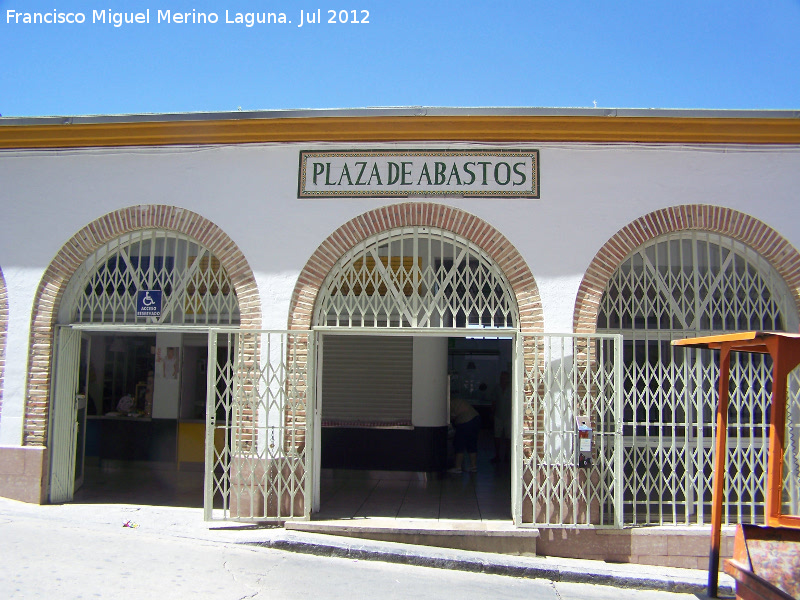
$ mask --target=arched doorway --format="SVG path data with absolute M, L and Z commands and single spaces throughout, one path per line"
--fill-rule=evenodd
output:
M 632 523 L 682 524 L 707 522 L 710 517 L 710 496 L 714 413 L 716 404 L 715 385 L 719 368 L 711 352 L 687 351 L 669 345 L 673 339 L 741 330 L 780 331 L 797 330 L 797 313 L 793 310 L 786 285 L 768 263 L 746 246 L 724 237 L 703 232 L 690 232 L 657 238 L 636 250 L 616 271 L 607 285 L 598 316 L 598 332 L 624 334 L 623 352 L 626 371 L 623 428 L 625 439 L 625 518 Z M 742 384 L 731 396 L 730 488 L 726 521 L 759 522 L 763 517 L 764 481 L 772 366 L 764 358 L 744 355 L 732 361 L 732 377 Z
M 73 238 L 92 251 L 81 257 L 72 242 L 65 245 L 43 279 L 32 328 L 42 327 L 46 313 L 54 322 L 53 360 L 55 367 L 46 435 L 51 456 L 49 499 L 54 502 L 71 499 L 76 482 L 80 482 L 82 448 L 100 464 L 143 464 L 147 469 L 156 465 L 174 469 L 193 465 L 202 479 L 205 397 L 208 329 L 213 326 L 237 326 L 242 322 L 258 322 L 261 318 L 239 312 L 240 289 L 246 299 L 256 291 L 241 284 L 253 279 L 239 250 L 219 229 L 195 213 L 167 207 L 136 207 L 116 212 L 93 223 Z M 158 297 L 160 310 L 142 315 L 141 296 Z M 58 283 L 55 303 L 43 302 L 55 278 Z M 88 413 L 86 428 L 74 430 L 75 416 Z M 70 277 L 54 278 L 52 271 L 65 271 Z M 202 501 L 202 480 L 196 492 L 198 506 Z M 43 350 L 34 345 L 32 355 Z M 236 266 L 231 277 L 229 265 Z
M 312 310 L 306 313 L 317 339 L 317 393 L 320 409 L 315 416 L 315 465 L 327 470 L 402 471 L 419 475 L 442 472 L 447 466 L 448 391 L 456 393 L 477 404 L 487 424 L 488 445 L 484 468 L 502 470 L 505 489 L 504 518 L 511 519 L 510 468 L 488 463 L 494 452 L 489 397 L 502 372 L 512 369 L 515 337 L 521 328 L 519 301 L 521 291 L 525 305 L 523 323 L 541 328 L 538 295 L 523 260 L 502 236 L 479 219 L 452 208 L 426 204 L 393 206 L 368 213 L 337 230 L 309 261 L 311 276 L 318 276 L 320 261 L 331 261 L 314 286 Z M 471 239 L 477 232 L 507 264 L 514 264 L 515 281 L 531 284 L 515 288 L 491 253 Z M 329 243 L 342 244 L 345 237 L 356 238 L 333 259 Z M 297 288 L 310 288 L 314 281 L 302 274 Z M 315 508 L 325 504 L 324 491 L 316 490 Z M 461 233 L 440 226 L 447 222 Z M 412 489 L 401 482 L 404 495 Z M 526 306 L 535 300 L 535 312 Z M 303 321 L 294 319 L 292 328 Z
M 626 524 L 704 524 L 710 518 L 711 448 L 714 432 L 715 387 L 718 374 L 714 356 L 707 352 L 681 350 L 670 345 L 672 339 L 739 330 L 797 330 L 796 284 L 789 287 L 798 259 L 797 252 L 768 226 L 746 215 L 717 207 L 692 206 L 668 209 L 646 216 L 622 230 L 599 252 L 582 284 L 575 315 L 576 327 L 623 335 L 624 376 L 623 427 L 624 444 L 623 507 Z M 761 358 L 745 356 L 732 363 L 732 377 L 742 383 L 731 395 L 728 459 L 731 466 L 725 518 L 729 522 L 759 522 L 763 517 L 763 475 L 766 462 L 766 440 L 769 418 L 766 408 L 771 384 L 769 365 Z M 600 302 L 589 302 L 595 294 Z

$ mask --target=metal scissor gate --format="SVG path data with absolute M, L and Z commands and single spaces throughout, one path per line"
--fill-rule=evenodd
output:
M 621 352 L 619 335 L 517 335 L 516 353 L 514 480 L 513 513 L 517 524 L 561 526 L 621 526 L 621 454 L 622 450 L 620 413 Z M 276 520 L 309 518 L 312 502 L 312 414 L 314 386 L 313 333 L 309 331 L 269 331 L 212 329 L 209 336 L 205 503 L 205 519 Z M 593 430 L 591 449 L 583 454 L 591 463 L 579 465 L 580 443 L 576 416 L 585 418 Z
M 310 352 L 311 331 L 261 331 L 241 329 L 213 329 L 209 332 L 207 421 L 206 428 L 205 519 L 283 520 L 309 517 L 311 507 L 311 482 L 308 459 L 311 455 L 308 416 L 312 402 L 313 361 Z
M 523 400 L 517 403 L 518 432 L 515 451 L 519 509 L 514 510 L 517 524 L 557 527 L 593 526 L 622 527 L 623 472 L 622 467 L 622 338 L 618 335 L 521 334 L 517 346 L 517 394 Z M 581 438 L 581 422 L 585 431 Z

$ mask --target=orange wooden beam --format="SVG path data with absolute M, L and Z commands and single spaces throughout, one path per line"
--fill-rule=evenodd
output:
M 716 350 L 720 351 L 719 395 L 716 417 L 717 426 L 712 489 L 712 513 L 711 546 L 709 557 L 708 592 L 709 597 L 717 597 L 722 512 L 727 452 L 727 426 L 728 392 L 730 373 L 730 356 L 732 352 L 769 353 L 773 361 L 773 374 L 767 475 L 766 520 L 768 526 L 800 527 L 800 516 L 782 515 L 782 475 L 784 448 L 787 386 L 787 377 L 800 363 L 800 335 L 781 332 L 766 332 L 748 331 L 735 333 L 678 340 L 671 342 L 676 346 L 691 347 Z
M 730 360 L 730 348 L 729 344 L 723 344 L 720 350 L 719 396 L 716 414 L 716 441 L 712 490 L 712 501 L 711 546 L 709 557 L 708 590 L 708 595 L 713 598 L 717 598 L 718 588 L 718 577 L 720 557 L 721 529 L 725 475 L 725 468 L 727 456 L 727 439 Z

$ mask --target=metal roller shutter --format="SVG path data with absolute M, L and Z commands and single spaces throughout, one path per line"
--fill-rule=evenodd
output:
M 322 398 L 322 417 L 324 423 L 333 425 L 354 424 L 406 424 L 411 425 L 412 403 L 412 371 L 413 337 L 363 336 L 326 336 L 324 343 Z

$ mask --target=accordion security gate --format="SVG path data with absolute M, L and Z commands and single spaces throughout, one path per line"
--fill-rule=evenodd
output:
M 800 515 L 800 366 L 788 376 L 786 416 L 786 425 L 784 442 L 782 515 Z
M 311 507 L 311 494 L 308 457 L 312 455 L 306 417 L 308 407 L 313 406 L 313 386 L 309 386 L 313 371 L 310 332 L 296 331 L 214 330 L 209 331 L 207 422 L 206 426 L 205 519 L 281 520 L 308 518 Z
M 515 436 L 513 513 L 517 524 L 545 526 L 621 526 L 621 422 L 619 417 L 621 368 L 620 336 L 516 335 Z M 205 518 L 267 521 L 309 518 L 312 504 L 311 458 L 313 454 L 310 417 L 314 394 L 313 333 L 214 329 L 209 335 L 207 436 L 206 451 Z M 591 468 L 578 468 L 576 416 L 589 416 L 594 431 Z
M 670 477 L 646 479 L 637 474 L 637 462 L 627 455 L 634 450 L 624 434 L 625 380 L 622 337 L 618 335 L 557 335 L 516 333 L 513 510 L 516 524 L 544 527 L 619 527 L 645 523 L 642 514 L 630 510 L 630 502 L 638 497 L 649 498 L 671 482 Z M 314 397 L 313 333 L 304 331 L 280 332 L 214 329 L 209 335 L 205 518 L 268 520 L 308 519 L 312 507 L 312 423 L 307 420 Z M 798 514 L 800 501 L 800 368 L 790 375 L 784 471 L 784 511 Z M 578 416 L 589 418 L 593 434 L 590 467 L 579 467 L 577 459 L 578 434 L 576 420 Z M 715 404 L 714 372 L 706 373 L 708 404 Z M 746 509 L 747 503 L 727 501 L 729 519 Z M 696 378 L 696 361 L 686 361 L 675 367 Z M 736 494 L 742 474 L 734 474 L 727 495 Z M 746 450 L 738 440 L 728 449 L 735 458 Z M 695 486 L 706 485 L 710 480 L 706 473 L 697 473 Z M 696 450 L 691 444 L 686 450 L 690 457 Z
M 622 394 L 621 335 L 519 335 L 517 357 L 517 393 L 523 400 L 517 404 L 517 418 L 520 425 L 516 438 L 517 476 L 521 482 L 518 500 L 521 504 L 519 524 L 541 526 L 569 526 L 622 527 L 622 427 L 621 412 Z M 588 418 L 592 431 L 591 466 L 579 466 L 578 417 Z
M 470 327 L 480 328 L 482 336 L 501 329 L 516 329 L 513 511 L 515 522 L 542 526 L 703 525 L 708 517 L 716 395 L 717 366 L 708 353 L 671 348 L 670 340 L 717 330 L 794 328 L 798 318 L 787 309 L 785 285 L 761 258 L 737 242 L 701 232 L 659 239 L 637 251 L 612 277 L 602 299 L 595 336 L 523 334 L 518 331 L 515 304 L 504 276 L 478 249 L 444 231 L 414 228 L 378 235 L 345 254 L 326 279 L 315 307 L 314 326 L 346 331 L 391 330 L 408 335 L 461 335 Z M 311 441 L 305 412 L 313 392 L 311 333 L 219 332 L 210 346 L 209 399 L 207 512 L 217 504 L 228 518 L 308 518 L 311 504 Z M 763 479 L 770 371 L 758 357 L 742 357 L 732 364 L 730 455 L 725 521 L 758 521 L 763 513 Z M 594 435 L 591 467 L 578 467 L 575 452 L 577 437 L 575 416 L 589 419 Z M 799 456 L 796 401 L 787 420 L 791 456 Z M 797 460 L 786 464 L 791 503 L 798 504 Z
M 632 253 L 610 278 L 600 303 L 597 326 L 598 332 L 623 334 L 623 354 L 624 523 L 635 525 L 702 525 L 710 520 L 713 451 L 716 429 L 714 417 L 717 401 L 718 359 L 712 352 L 670 346 L 673 339 L 741 330 L 796 330 L 798 318 L 785 283 L 770 265 L 754 251 L 740 243 L 718 235 L 695 231 L 659 237 Z M 757 523 L 763 521 L 770 393 L 772 384 L 771 361 L 765 356 L 741 354 L 732 356 L 731 371 L 726 490 L 723 517 L 724 523 Z
M 673 362 L 664 367 L 670 376 L 659 380 L 660 390 L 675 392 L 676 402 L 689 407 L 686 414 L 697 420 L 677 424 L 661 420 L 639 420 L 631 405 L 646 398 L 641 386 L 650 387 L 655 375 L 646 376 L 623 356 L 631 347 L 620 335 L 573 336 L 521 336 L 521 344 L 527 345 L 522 386 L 523 401 L 519 416 L 522 429 L 516 445 L 521 449 L 522 521 L 541 527 L 672 525 L 702 525 L 709 522 L 715 429 L 713 416 L 717 401 L 718 368 L 710 352 L 666 346 Z M 771 371 L 762 367 L 763 357 L 742 354 L 732 358 L 731 370 L 728 456 L 723 518 L 726 523 L 762 521 L 764 505 Z M 800 367 L 789 374 L 783 472 L 783 513 L 800 515 Z M 589 416 L 593 432 L 592 467 L 579 468 L 576 458 L 576 416 Z

